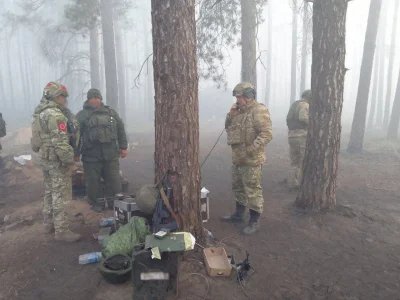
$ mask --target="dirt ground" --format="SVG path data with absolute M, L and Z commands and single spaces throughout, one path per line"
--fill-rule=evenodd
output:
M 242 227 L 220 223 L 219 217 L 233 210 L 234 204 L 230 183 L 231 153 L 223 137 L 204 166 L 202 172 L 203 185 L 211 192 L 211 219 L 205 226 L 216 237 L 209 242 L 215 245 L 222 245 L 239 260 L 244 258 L 247 250 L 250 254 L 250 260 L 255 272 L 246 279 L 246 285 L 242 288 L 236 280 L 234 275 L 228 278 L 211 278 L 207 276 L 200 254 L 201 249 L 187 255 L 183 263 L 179 281 L 180 299 L 344 299 L 348 300 L 383 299 L 400 299 L 400 203 L 399 182 L 400 158 L 397 145 L 386 145 L 378 140 L 369 140 L 366 147 L 371 151 L 362 156 L 349 157 L 345 152 L 341 154 L 338 188 L 338 203 L 336 211 L 314 215 L 306 215 L 293 211 L 292 206 L 296 194 L 289 192 L 282 183 L 287 174 L 288 166 L 286 133 L 276 128 L 274 141 L 267 148 L 268 161 L 263 169 L 263 181 L 265 200 L 265 212 L 262 216 L 262 229 L 255 236 L 245 237 L 239 234 Z M 56 242 L 52 236 L 43 234 L 40 222 L 40 206 L 43 193 L 43 184 L 38 176 L 27 182 L 15 181 L 13 185 L 0 187 L 0 221 L 9 213 L 14 218 L 33 217 L 33 223 L 13 230 L 4 231 L 4 225 L 0 238 L 0 299 L 83 300 L 132 299 L 132 288 L 130 282 L 119 287 L 105 283 L 97 272 L 96 265 L 78 265 L 79 254 L 101 250 L 92 236 L 102 215 L 92 213 L 85 202 L 74 200 L 69 205 L 69 216 L 72 229 L 84 235 L 82 241 L 72 244 Z M 143 184 L 153 182 L 153 135 L 140 135 L 130 142 L 139 142 L 121 164 L 124 174 L 130 181 L 130 189 L 134 191 Z M 201 161 L 212 146 L 220 132 L 203 131 L 201 135 Z M 85 223 L 73 217 L 78 211 L 85 216 Z

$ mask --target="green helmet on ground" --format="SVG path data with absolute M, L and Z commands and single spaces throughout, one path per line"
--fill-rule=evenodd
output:
M 242 82 L 242 83 L 237 84 L 233 90 L 233 96 L 236 97 L 240 97 L 242 96 L 249 99 L 255 99 L 256 95 L 256 92 L 254 86 L 250 83 L 246 82 Z
M 303 100 L 307 100 L 310 101 L 312 97 L 312 93 L 310 89 L 309 90 L 305 90 L 302 94 L 301 97 Z
M 54 100 L 59 96 L 69 97 L 68 96 L 68 92 L 65 86 L 59 83 L 55 82 L 49 82 L 45 87 L 43 91 L 43 95 L 46 99 L 50 100 Z

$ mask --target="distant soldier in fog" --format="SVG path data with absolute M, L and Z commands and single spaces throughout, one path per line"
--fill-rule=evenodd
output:
M 66 108 L 66 100 L 68 93 L 64 85 L 54 82 L 50 82 L 46 86 L 43 92 L 43 97 L 39 105 L 35 108 L 32 125 L 32 138 L 31 142 L 32 150 L 39 153 L 40 160 L 44 175 L 45 191 L 43 211 L 44 217 L 44 226 L 46 233 L 50 233 L 54 231 L 56 240 L 72 242 L 79 240 L 81 236 L 69 230 L 68 219 L 65 210 L 65 204 L 71 200 L 71 179 L 72 173 L 75 169 L 73 149 L 69 143 L 68 130 L 68 119 L 65 114 Z
M 0 138 L 4 137 L 5 135 L 6 137 L 6 124 L 3 118 L 2 113 L 0 113 Z M 0 142 L 0 150 L 2 150 L 2 146 Z
M 121 191 L 119 157 L 124 158 L 127 153 L 127 141 L 124 123 L 115 110 L 103 104 L 101 92 L 96 89 L 89 89 L 87 96 L 87 100 L 84 104 L 82 110 L 78 113 L 76 117 L 79 123 L 80 133 L 79 149 L 82 158 L 89 203 L 94 211 L 101 211 L 104 207 L 104 203 L 97 203 L 97 199 L 102 196 L 101 191 L 101 179 L 104 180 L 106 188 L 106 196 L 113 196 Z M 79 160 L 79 156 L 76 156 L 76 160 Z
M 305 152 L 307 135 L 309 120 L 309 103 L 311 99 L 311 90 L 307 90 L 303 92 L 301 99 L 293 103 L 288 113 L 286 120 L 289 131 L 288 134 L 288 138 L 290 149 L 290 156 L 291 164 L 288 179 L 288 185 L 289 189 L 297 189 L 301 183 L 302 175 L 302 166 Z
M 225 127 L 228 134 L 228 143 L 232 148 L 232 186 L 236 202 L 236 211 L 231 215 L 223 217 L 222 220 L 226 222 L 241 223 L 243 220 L 246 207 L 249 207 L 250 215 L 248 226 L 244 228 L 243 234 L 250 235 L 256 232 L 260 228 L 259 219 L 263 209 L 264 202 L 261 185 L 262 171 L 262 166 L 266 158 L 265 154 L 266 146 L 272 139 L 272 123 L 270 119 L 269 111 L 261 104 L 256 101 L 256 92 L 253 86 L 248 83 L 240 83 L 233 89 L 233 95 L 238 100 L 232 107 L 226 118 Z

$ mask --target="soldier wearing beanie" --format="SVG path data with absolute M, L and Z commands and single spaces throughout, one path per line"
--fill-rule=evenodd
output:
M 97 199 L 102 196 L 100 183 L 102 178 L 106 186 L 106 196 L 113 196 L 121 191 L 119 157 L 124 158 L 127 153 L 127 139 L 123 121 L 115 110 L 103 104 L 101 92 L 97 89 L 91 88 L 87 94 L 87 100 L 84 104 L 82 110 L 78 113 L 76 117 L 79 123 L 80 137 L 78 146 L 83 164 L 89 202 L 92 206 L 93 211 L 101 211 L 104 207 L 104 203 L 97 203 Z M 75 160 L 79 160 L 79 156 L 75 156 Z

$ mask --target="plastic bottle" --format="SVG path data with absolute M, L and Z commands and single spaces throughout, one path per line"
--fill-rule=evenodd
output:
M 102 257 L 102 253 L 100 252 L 91 252 L 93 253 L 84 254 L 79 256 L 79 264 L 87 264 L 96 263 L 100 261 Z
M 213 238 L 213 234 L 208 230 L 204 228 L 205 234 L 206 234 L 208 238 L 212 239 Z
M 112 225 L 114 222 L 114 217 L 109 217 L 111 218 L 104 218 L 100 220 L 100 227 L 105 227 L 112 226 Z

